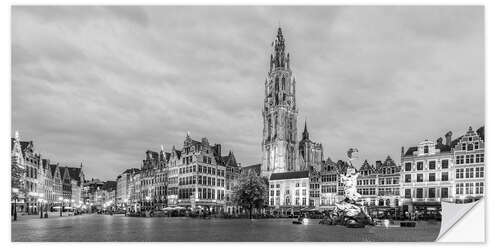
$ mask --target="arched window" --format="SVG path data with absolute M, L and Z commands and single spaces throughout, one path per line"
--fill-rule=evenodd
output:
M 277 76 L 275 79 L 275 91 L 278 91 L 279 89 L 279 79 Z
M 286 81 L 284 76 L 283 78 L 282 76 L 282 90 L 285 90 L 285 81 Z
M 272 128 L 271 119 L 269 116 L 268 123 L 268 136 L 269 140 L 271 137 L 271 130 Z

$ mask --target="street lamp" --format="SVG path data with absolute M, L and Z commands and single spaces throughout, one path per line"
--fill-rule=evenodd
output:
M 17 198 L 19 191 L 19 189 L 17 188 L 12 188 L 12 191 L 14 194 L 14 221 L 18 220 L 17 219 Z
M 42 203 L 43 199 L 39 198 L 37 200 L 37 205 L 40 210 L 41 210 Z M 43 218 L 41 211 L 40 213 L 40 218 Z
M 148 208 L 151 206 L 150 202 L 151 198 L 152 197 L 148 196 L 146 197 Z
M 47 212 L 48 208 L 48 203 L 47 205 L 48 201 L 46 200 L 42 201 L 44 202 L 45 212 L 45 216 L 43 217 L 48 218 L 48 210 Z
M 60 197 L 58 199 L 60 202 L 60 215 L 62 218 L 62 213 L 63 203 L 63 199 L 64 198 Z
M 44 198 L 43 200 L 44 195 L 43 193 L 39 193 L 39 195 L 37 195 L 41 198 L 39 198 L 40 208 L 40 218 L 43 218 L 43 206 Z

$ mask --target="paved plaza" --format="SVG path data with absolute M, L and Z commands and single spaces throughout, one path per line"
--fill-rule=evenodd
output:
M 102 215 L 80 215 L 82 216 L 58 217 L 52 217 L 47 219 L 27 218 L 22 218 L 12 223 L 12 241 L 43 241 L 131 241 L 135 242 L 162 241 L 265 241 L 280 241 L 284 242 L 291 241 L 424 241 L 434 241 L 439 233 L 440 222 L 419 222 L 415 228 L 400 228 L 368 227 L 360 229 L 353 229 L 340 226 L 319 225 L 317 220 L 307 220 L 304 225 L 292 225 L 292 219 L 262 219 L 258 220 L 240 219 L 196 219 L 184 217 L 174 217 L 149 218 Z

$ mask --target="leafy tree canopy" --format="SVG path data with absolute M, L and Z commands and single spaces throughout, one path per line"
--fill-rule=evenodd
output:
M 232 197 L 234 202 L 240 206 L 248 210 L 255 208 L 262 208 L 265 204 L 267 199 L 268 191 L 267 179 L 258 176 L 252 171 L 247 175 L 242 175 L 239 180 Z

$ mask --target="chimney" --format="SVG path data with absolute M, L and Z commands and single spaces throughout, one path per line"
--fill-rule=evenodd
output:
M 215 155 L 220 157 L 221 155 L 221 144 L 215 144 Z
M 451 146 L 452 133 L 450 130 L 449 132 L 445 134 L 446 141 L 446 145 L 449 146 Z

